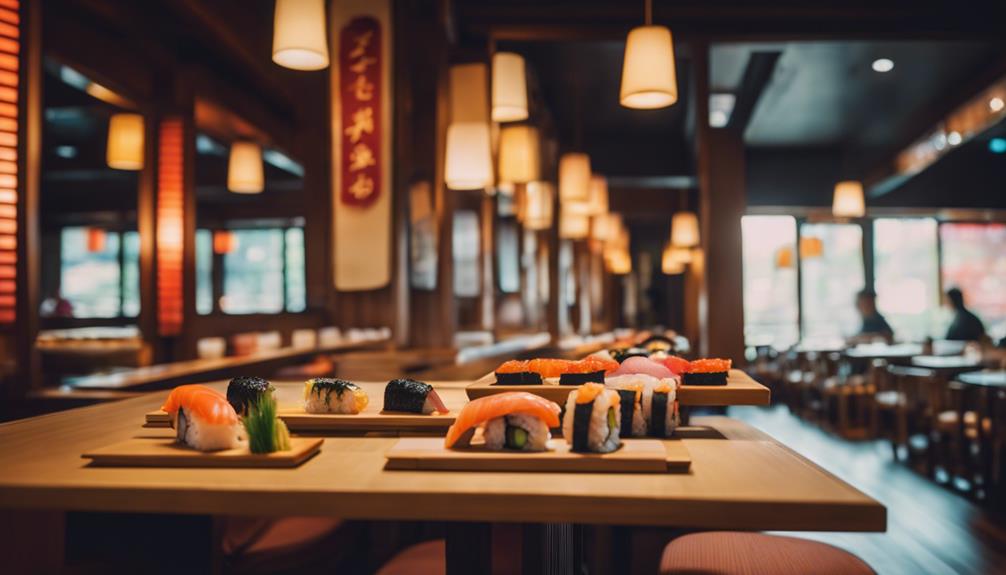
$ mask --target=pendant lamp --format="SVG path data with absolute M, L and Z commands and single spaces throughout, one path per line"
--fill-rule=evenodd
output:
M 213 236 L 213 252 L 220 255 L 232 253 L 238 248 L 238 239 L 234 232 L 229 230 L 217 230 Z
M 481 122 L 461 122 L 450 124 L 447 135 L 445 177 L 447 188 L 454 190 L 477 190 L 489 187 L 493 181 L 490 135 L 489 125 Z
M 109 121 L 106 158 L 108 166 L 114 169 L 135 171 L 144 168 L 144 119 L 142 115 L 133 113 L 118 113 L 111 116 Z
M 863 187 L 860 181 L 842 181 L 837 183 L 834 189 L 833 204 L 833 215 L 837 217 L 849 217 L 853 218 L 865 216 L 865 205 Z
M 684 272 L 684 263 L 679 260 L 678 255 L 675 250 L 681 248 L 676 248 L 670 245 L 668 245 L 664 250 L 662 256 L 662 272 L 667 275 L 676 275 Z
M 621 106 L 637 109 L 654 109 L 667 107 L 675 103 L 678 98 L 673 40 L 670 28 L 652 25 L 652 9 L 651 0 L 645 0 L 645 25 L 632 29 L 627 36 L 622 73 L 620 100 Z
M 590 219 L 588 216 L 564 210 L 561 212 L 559 234 L 560 238 L 576 240 L 588 237 L 590 230 Z
M 667 246 L 664 253 L 664 257 L 677 264 L 685 265 L 691 263 L 692 259 L 692 253 L 690 249 L 671 245 Z
M 295 70 L 310 71 L 320 70 L 329 67 L 329 53 L 327 39 L 325 7 L 325 0 L 276 0 L 274 15 L 273 60 L 278 65 Z
M 672 218 L 671 229 L 671 244 L 678 247 L 691 248 L 699 245 L 700 241 L 699 227 L 697 217 L 694 212 L 684 211 L 675 213 Z
M 586 153 L 565 153 L 560 159 L 559 168 L 559 192 L 561 203 L 566 204 L 580 202 L 586 202 L 589 198 L 589 186 L 591 175 L 591 161 Z
M 525 120 L 529 115 L 528 110 L 525 61 L 521 55 L 510 52 L 498 52 L 493 55 L 492 66 L 492 120 L 496 122 L 509 122 Z
M 523 226 L 529 230 L 543 230 L 552 227 L 553 205 L 553 192 L 552 185 L 547 182 L 530 182 L 526 187 L 524 194 Z
M 264 186 L 263 160 L 261 147 L 256 142 L 238 141 L 231 144 L 229 157 L 227 186 L 228 190 L 235 193 L 250 194 L 262 193 Z
M 515 184 L 524 184 L 540 179 L 540 167 L 539 136 L 537 128 L 527 125 L 509 125 L 503 127 L 500 132 L 499 149 L 499 181 Z

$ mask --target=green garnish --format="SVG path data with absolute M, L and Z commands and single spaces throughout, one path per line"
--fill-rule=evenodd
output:
M 506 429 L 505 438 L 505 446 L 512 449 L 523 449 L 527 443 L 529 434 L 526 430 L 520 427 L 507 425 Z
M 284 422 L 277 417 L 277 401 L 270 395 L 263 395 L 256 401 L 249 405 L 247 414 L 242 418 L 242 422 L 248 435 L 250 452 L 257 454 L 291 450 L 289 432 Z
M 607 421 L 609 430 L 608 436 L 609 440 L 616 432 L 616 417 L 615 408 L 612 407 L 608 409 L 607 417 Z

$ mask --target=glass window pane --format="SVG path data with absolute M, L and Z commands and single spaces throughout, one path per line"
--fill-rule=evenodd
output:
M 937 233 L 937 222 L 932 218 L 910 219 L 880 218 L 874 221 L 874 267 L 878 309 L 892 327 L 900 340 L 919 341 L 928 336 L 936 335 L 936 324 L 940 300 L 939 291 Z
M 196 263 L 196 310 L 199 315 L 206 315 L 213 312 L 213 280 L 212 276 L 213 256 L 213 239 L 212 232 L 207 229 L 198 229 L 196 233 L 195 253 Z
M 119 259 L 120 239 L 117 233 L 99 230 L 94 233 L 104 233 L 104 239 L 100 242 L 89 242 L 90 227 L 68 227 L 61 230 L 61 296 L 72 304 L 72 317 L 83 318 L 107 318 L 120 316 L 120 270 Z M 90 249 L 96 247 L 101 247 L 96 252 Z
M 784 350 L 799 340 L 796 257 L 796 220 L 790 216 L 743 216 L 742 221 L 742 241 L 745 341 L 747 346 L 770 345 Z
M 304 242 L 304 229 L 299 227 L 286 229 L 286 279 L 286 311 L 294 313 L 301 312 L 306 309 L 305 249 Z
M 283 229 L 234 230 L 237 247 L 223 256 L 224 292 L 219 305 L 225 314 L 278 313 L 284 310 L 283 298 L 284 288 L 283 261 Z
M 802 278 L 801 293 L 803 337 L 809 340 L 831 340 L 852 335 L 860 329 L 861 321 L 854 304 L 855 296 L 865 285 L 862 251 L 862 228 L 855 224 L 805 223 L 800 226 L 800 260 Z
M 456 211 L 453 218 L 453 226 L 452 247 L 454 263 L 454 292 L 457 297 L 477 297 L 480 292 L 480 271 L 479 267 L 480 233 L 478 213 L 472 211 Z
M 499 281 L 499 290 L 504 293 L 517 293 L 520 289 L 520 280 L 518 232 L 518 227 L 514 221 L 502 221 L 497 228 L 497 248 Z
M 123 234 L 123 286 L 122 315 L 126 317 L 138 317 L 140 309 L 140 282 L 139 278 L 140 238 L 138 231 L 128 231 Z
M 940 236 L 942 244 L 942 275 L 944 288 L 957 287 L 963 291 L 966 306 L 974 312 L 983 322 L 989 335 L 997 339 L 1006 335 L 1006 224 L 948 223 L 940 226 Z

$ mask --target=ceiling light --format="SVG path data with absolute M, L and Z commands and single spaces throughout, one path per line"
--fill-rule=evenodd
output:
M 524 228 L 531 230 L 540 230 L 547 229 L 552 226 L 553 204 L 553 188 L 548 182 L 529 182 L 525 192 L 525 201 Z
M 654 109 L 667 107 L 675 103 L 678 98 L 673 40 L 671 30 L 664 26 L 652 26 L 652 9 L 651 0 L 645 0 L 645 25 L 631 29 L 627 37 L 623 64 L 620 94 L 620 102 L 623 107 L 638 109 Z
M 496 122 L 507 122 L 524 120 L 529 117 L 527 97 L 525 62 L 521 55 L 509 52 L 499 52 L 493 55 L 492 66 L 492 120 Z
M 559 229 L 559 238 L 576 240 L 588 237 L 590 230 L 590 219 L 588 216 L 564 210 L 560 214 Z
M 142 115 L 129 113 L 119 113 L 111 116 L 109 121 L 106 159 L 108 166 L 114 169 L 135 171 L 144 168 L 144 119 Z
M 448 127 L 446 149 L 445 178 L 448 189 L 457 190 L 480 190 L 491 186 L 493 181 L 493 173 L 490 136 L 488 124 L 481 122 L 455 122 Z
M 589 186 L 591 175 L 591 164 L 590 157 L 584 153 L 567 153 L 560 158 L 559 169 L 559 194 L 561 202 L 565 204 L 573 202 L 586 202 L 589 198 Z
M 834 188 L 833 205 L 832 214 L 837 217 L 861 217 L 865 215 L 865 203 L 862 183 L 858 181 L 843 181 L 837 183 Z
M 326 27 L 325 0 L 276 0 L 274 16 L 273 61 L 281 66 L 296 70 L 311 71 L 325 69 L 329 64 L 329 56 Z
M 264 187 L 263 161 L 261 148 L 257 143 L 245 141 L 238 141 L 231 144 L 229 160 L 227 186 L 228 190 L 235 193 L 254 194 L 261 193 Z
M 539 138 L 537 128 L 527 125 L 509 125 L 503 127 L 500 133 L 499 154 L 499 178 L 501 182 L 508 182 L 518 184 L 523 184 L 540 179 L 540 167 Z
M 699 226 L 697 217 L 694 212 L 685 211 L 675 213 L 672 218 L 671 225 L 671 245 L 686 248 L 698 246 L 700 242 Z
M 879 58 L 874 60 L 872 64 L 872 69 L 877 72 L 881 73 L 885 73 L 890 71 L 894 69 L 894 64 L 893 60 L 886 58 Z
M 1006 153 L 1006 138 L 997 137 L 990 140 L 988 146 L 989 150 L 993 153 L 1000 154 Z
M 952 146 L 959 145 L 962 141 L 962 137 L 960 133 L 956 131 L 951 131 L 947 136 L 947 142 Z
M 994 97 L 989 100 L 988 105 L 991 111 L 996 112 L 1002 111 L 1005 106 L 1006 108 L 1006 104 L 1002 98 L 998 97 Z

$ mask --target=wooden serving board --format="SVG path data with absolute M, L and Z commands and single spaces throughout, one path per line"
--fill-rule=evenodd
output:
M 688 472 L 691 461 L 690 455 L 681 440 L 625 439 L 621 448 L 609 454 L 584 454 L 571 452 L 567 443 L 561 439 L 553 439 L 549 441 L 550 452 L 489 451 L 481 442 L 464 449 L 445 449 L 442 438 L 430 437 L 401 438 L 385 455 L 387 460 L 385 468 L 395 470 L 451 471 L 575 472 L 646 473 Z
M 681 405 L 686 406 L 766 405 L 770 404 L 770 390 L 757 382 L 741 370 L 731 369 L 725 386 L 703 386 L 683 385 L 679 388 L 677 396 Z M 523 391 L 532 393 L 563 405 L 569 393 L 575 386 L 547 385 L 496 385 L 495 373 L 489 373 L 467 387 L 466 391 L 470 400 L 485 396 L 510 391 Z
M 82 458 L 93 460 L 91 465 L 125 467 L 169 467 L 246 468 L 285 468 L 296 467 L 319 452 L 324 438 L 291 437 L 291 450 L 265 454 L 252 454 L 247 447 L 213 452 L 201 452 L 180 444 L 172 437 L 136 437 L 131 439 L 82 453 Z
M 362 413 L 354 415 L 306 413 L 299 404 L 280 404 L 277 416 L 282 419 L 291 432 L 388 431 L 444 431 L 455 422 L 457 409 L 445 414 L 435 414 L 425 415 L 401 412 L 386 412 L 381 410 L 381 406 L 371 403 Z M 146 413 L 144 428 L 169 428 L 171 424 L 170 416 L 161 410 Z

